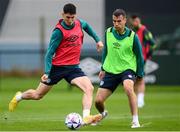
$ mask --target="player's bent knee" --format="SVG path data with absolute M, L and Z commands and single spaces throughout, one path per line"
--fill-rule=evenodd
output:
M 127 87 L 126 86 L 125 91 L 127 95 L 131 95 L 134 94 L 134 89 L 129 87 Z
M 95 87 L 86 87 L 84 92 L 87 94 L 93 94 L 94 88 Z

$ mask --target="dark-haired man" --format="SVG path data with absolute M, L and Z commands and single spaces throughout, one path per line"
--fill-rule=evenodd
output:
M 126 22 L 126 14 L 124 10 L 120 9 L 116 9 L 113 13 L 112 18 L 113 23 L 113 27 L 111 27 L 106 30 L 105 37 L 105 44 L 103 52 L 102 63 L 102 71 L 100 71 L 99 76 L 101 80 L 100 83 L 100 87 L 97 92 L 96 96 L 95 103 L 97 110 L 101 113 L 103 117 L 102 119 L 106 117 L 107 116 L 107 112 L 105 109 L 105 104 L 104 104 L 108 97 L 113 94 L 114 91 L 118 86 L 121 82 L 123 85 L 123 87 L 128 97 L 130 108 L 132 116 L 132 123 L 131 128 L 135 128 L 140 127 L 138 116 L 137 102 L 136 95 L 134 91 L 134 84 L 135 76 L 142 78 L 144 74 L 143 71 L 143 59 L 141 45 L 137 36 L 134 32 L 125 26 Z
M 82 29 L 86 31 L 97 43 L 97 51 L 99 51 L 103 48 L 103 44 L 99 38 L 93 30 L 85 21 L 80 19 L 76 19 L 76 6 L 70 3 L 64 6 L 62 15 L 63 19 L 60 19 L 55 28 L 52 34 L 48 49 L 45 58 L 45 74 L 41 77 L 41 81 L 39 85 L 36 90 L 30 89 L 24 92 L 17 92 L 16 94 L 9 104 L 9 110 L 13 112 L 18 103 L 22 100 L 38 100 L 48 93 L 51 88 L 61 80 L 64 78 L 68 83 L 73 84 L 79 87 L 84 93 L 82 101 L 83 109 L 83 118 L 84 124 L 89 124 L 97 121 L 102 117 L 100 114 L 96 115 L 90 115 L 90 111 L 92 103 L 93 91 L 94 87 L 89 79 L 79 67 L 80 57 L 81 48 L 83 43 L 83 33 Z
M 155 46 L 155 41 L 152 34 L 146 27 L 146 26 L 141 23 L 141 20 L 139 16 L 135 14 L 131 16 L 130 21 L 130 25 L 131 25 L 133 29 L 136 33 L 137 34 L 142 46 L 142 51 L 143 55 L 144 61 L 145 64 L 147 60 L 152 58 L 152 53 L 155 48 L 156 44 Z M 145 89 L 145 83 L 143 78 L 137 78 L 135 84 L 135 88 L 137 95 L 138 107 L 141 108 L 145 105 L 144 101 Z

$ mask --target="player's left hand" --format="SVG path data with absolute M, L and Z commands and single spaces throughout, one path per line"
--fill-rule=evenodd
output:
M 143 79 L 143 77 L 141 77 L 137 76 L 136 81 L 142 81 Z
M 105 75 L 105 71 L 100 71 L 99 76 L 100 80 L 102 80 L 103 79 Z
M 41 80 L 44 82 L 48 80 L 48 75 L 44 74 L 43 76 L 42 74 Z
M 103 45 L 102 41 L 99 41 L 96 46 L 98 52 L 100 52 L 103 48 L 104 45 Z

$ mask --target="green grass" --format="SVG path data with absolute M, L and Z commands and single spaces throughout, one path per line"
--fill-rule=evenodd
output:
M 69 131 L 64 124 L 64 119 L 67 114 L 71 112 L 77 112 L 81 114 L 81 101 L 82 93 L 74 87 L 71 91 L 67 88 L 68 86 L 64 81 L 54 87 L 42 100 L 38 101 L 21 101 L 17 108 L 14 112 L 8 113 L 8 104 L 11 99 L 14 95 L 16 91 L 20 90 L 24 90 L 28 88 L 32 88 L 37 86 L 39 82 L 39 78 L 2 78 L 0 85 L 0 131 L 65 131 Z M 137 129 L 131 129 L 130 126 L 131 118 L 127 98 L 121 87 L 119 87 L 113 95 L 109 99 L 106 103 L 106 107 L 109 112 L 109 116 L 104 120 L 97 126 L 87 126 L 78 130 L 81 131 L 144 131 L 171 131 L 180 130 L 180 86 L 147 86 L 146 103 L 145 107 L 139 110 L 139 115 L 140 123 L 144 126 Z M 97 113 L 93 103 L 92 113 L 94 114 Z

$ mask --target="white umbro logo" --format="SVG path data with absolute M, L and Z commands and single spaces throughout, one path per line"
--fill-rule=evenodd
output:
M 104 81 L 100 81 L 100 85 L 101 87 L 104 83 Z
M 46 82 L 49 83 L 51 82 L 51 79 L 48 78 Z
M 132 75 L 128 75 L 129 78 L 132 78 Z

